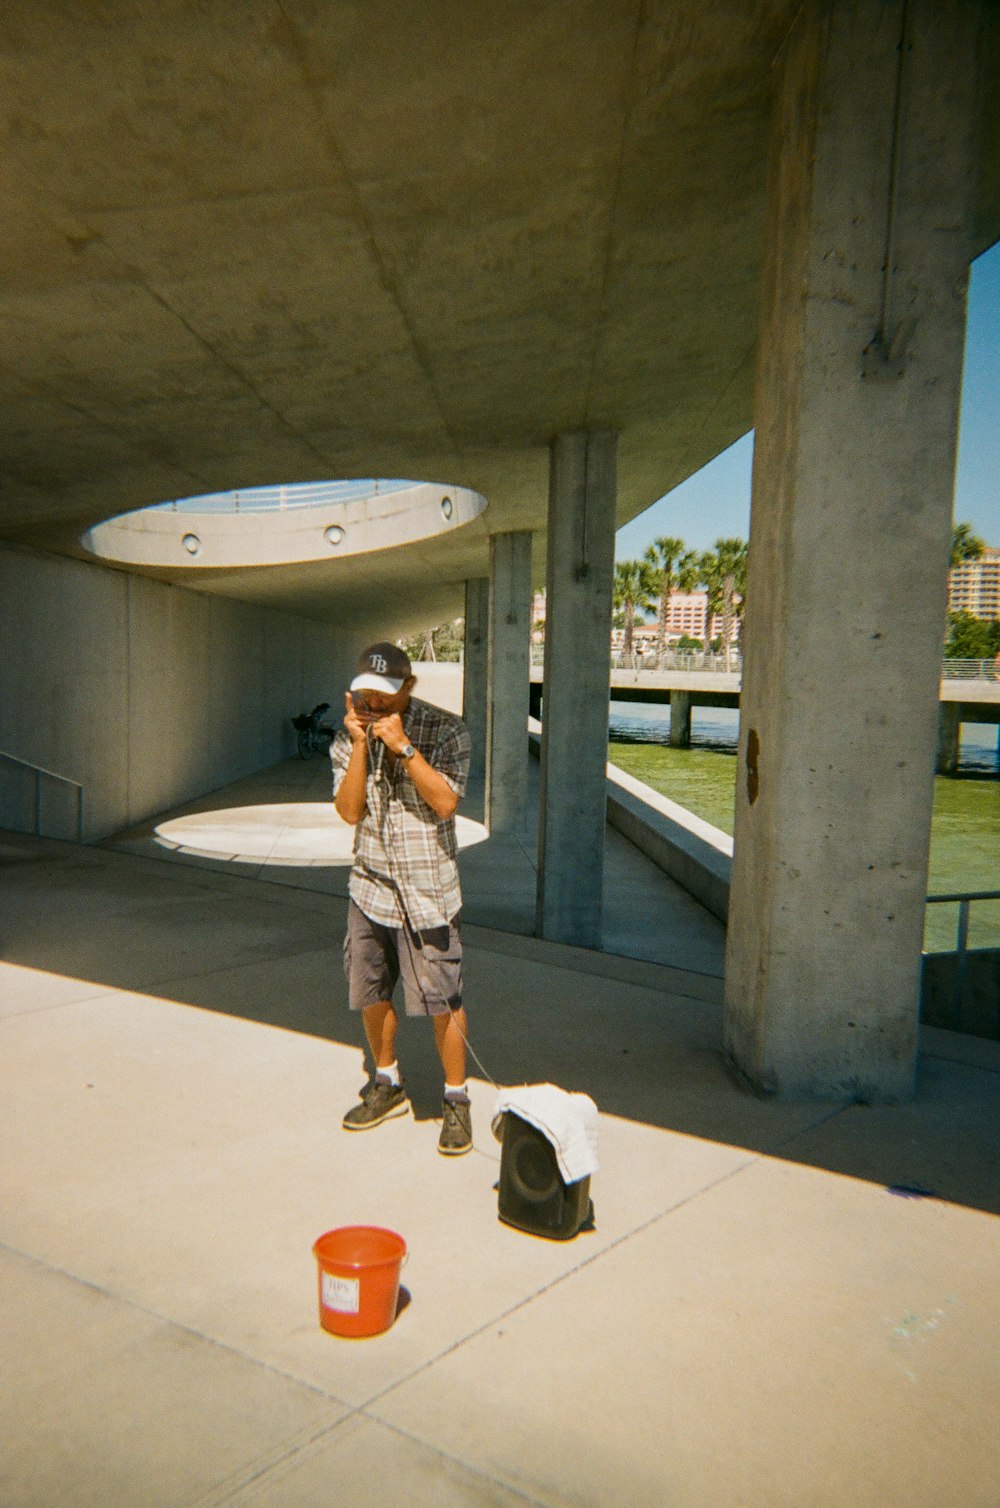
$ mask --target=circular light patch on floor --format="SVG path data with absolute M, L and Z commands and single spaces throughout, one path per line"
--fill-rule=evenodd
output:
M 292 564 L 343 558 L 439 537 L 473 521 L 487 508 L 486 498 L 472 489 L 449 484 L 395 480 L 360 480 L 260 488 L 194 497 L 134 510 L 93 526 L 80 538 L 84 549 L 99 558 L 127 565 L 204 570 Z
M 353 857 L 354 829 L 340 818 L 331 803 L 292 802 L 256 806 L 225 808 L 189 814 L 160 823 L 154 830 L 154 840 L 161 847 L 195 857 L 242 864 L 334 868 L 351 866 Z M 483 842 L 488 835 L 484 825 L 457 815 L 455 828 L 460 849 Z

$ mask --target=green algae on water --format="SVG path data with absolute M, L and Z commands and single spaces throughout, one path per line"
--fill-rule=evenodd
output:
M 936 777 L 933 809 L 928 894 L 1000 889 L 1000 779 L 993 777 Z M 731 752 L 693 748 L 677 749 L 651 742 L 628 743 L 615 741 L 609 745 L 610 762 L 725 832 L 733 834 L 737 759 Z M 955 947 L 958 904 L 929 906 L 924 946 L 931 951 Z M 970 947 L 1000 946 L 1000 902 L 981 902 L 972 906 L 969 942 Z

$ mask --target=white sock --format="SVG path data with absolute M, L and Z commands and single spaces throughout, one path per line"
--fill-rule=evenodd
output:
M 446 1082 L 444 1092 L 446 1098 L 458 1099 L 459 1098 L 468 1098 L 467 1087 L 466 1083 L 457 1086 L 451 1085 Z
M 401 1082 L 398 1061 L 384 1067 L 376 1067 L 376 1076 L 386 1080 L 395 1087 L 399 1087 Z

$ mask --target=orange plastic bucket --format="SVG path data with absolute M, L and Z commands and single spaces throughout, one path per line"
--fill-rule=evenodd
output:
M 343 1337 L 358 1338 L 376 1335 L 390 1328 L 397 1313 L 401 1268 L 407 1254 L 406 1242 L 398 1234 L 383 1228 L 368 1226 L 335 1228 L 319 1237 L 312 1248 L 318 1262 L 319 1312 L 321 1326 L 330 1333 Z

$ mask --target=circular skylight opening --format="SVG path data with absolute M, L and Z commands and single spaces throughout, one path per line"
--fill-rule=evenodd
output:
M 330 560 L 397 547 L 438 536 L 472 522 L 487 508 L 486 498 L 470 488 L 406 480 L 361 480 L 262 487 L 186 498 L 125 513 L 89 529 L 80 540 L 85 549 L 100 558 L 124 564 L 158 568 L 229 569 Z

